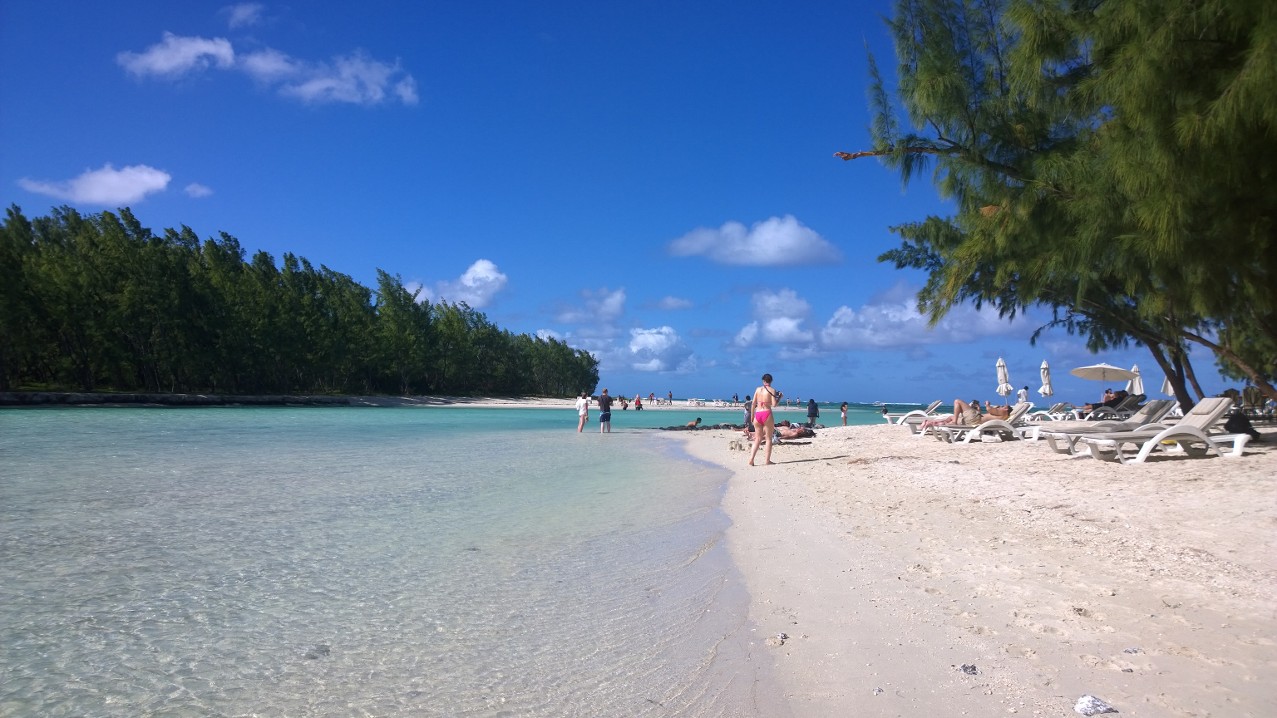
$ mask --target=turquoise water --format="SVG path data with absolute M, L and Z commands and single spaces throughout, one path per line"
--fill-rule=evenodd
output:
M 644 428 L 685 423 L 684 410 L 613 412 L 613 435 L 577 434 L 571 410 L 418 408 L 76 408 L 0 411 L 0 714 L 8 716 L 743 716 L 776 714 L 766 660 L 744 618 L 747 597 L 721 543 L 727 520 L 718 509 L 726 473 L 682 455 L 668 434 Z M 738 421 L 739 410 L 723 410 L 721 421 Z

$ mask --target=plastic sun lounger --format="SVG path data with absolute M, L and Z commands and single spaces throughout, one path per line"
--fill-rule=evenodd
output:
M 1083 436 L 1091 454 L 1095 459 L 1125 463 L 1143 463 L 1153 452 L 1175 446 L 1186 455 L 1196 457 L 1214 451 L 1218 456 L 1240 457 L 1250 438 L 1250 434 L 1209 434 L 1210 429 L 1222 420 L 1232 408 L 1233 401 L 1226 396 L 1201 401 L 1178 422 L 1166 428 Z M 1140 447 L 1134 455 L 1128 455 L 1122 448 L 1128 444 L 1135 444 Z M 1232 443 L 1232 450 L 1226 454 L 1220 446 Z
M 1172 400 L 1159 399 L 1150 401 L 1124 421 L 1114 420 L 1095 422 L 1068 422 L 1037 424 L 1023 428 L 1021 432 L 1022 438 L 1034 441 L 1045 439 L 1049 444 L 1052 450 L 1058 453 L 1077 453 L 1079 443 L 1084 436 L 1108 433 L 1166 428 L 1169 424 L 1160 424 L 1175 404 Z
M 970 443 L 978 437 L 982 441 L 998 441 L 1016 439 L 1019 435 L 1018 425 L 1032 406 L 1030 402 L 1020 402 L 1013 407 L 1007 420 L 993 419 L 974 426 L 941 426 L 935 427 L 937 439 L 953 443 Z
M 886 413 L 883 414 L 884 419 L 887 423 L 894 424 L 903 424 L 906 418 L 920 416 L 924 416 L 929 418 L 935 416 L 935 411 L 943 402 L 943 400 L 936 400 L 929 405 L 926 409 L 916 409 L 908 411 L 902 414 Z
M 1137 453 L 1128 456 L 1122 449 L 1123 444 L 1139 442 L 1139 436 L 1116 438 L 1085 437 L 1085 441 L 1089 446 L 1091 456 L 1100 460 L 1115 461 L 1126 464 L 1143 463 L 1154 452 L 1160 450 L 1165 453 L 1170 453 L 1169 446 L 1175 446 L 1187 456 L 1199 457 L 1213 451 L 1219 456 L 1227 458 L 1238 458 L 1243 456 L 1245 447 L 1252 437 L 1248 434 L 1209 434 L 1200 430 L 1183 427 L 1171 426 L 1143 442 Z M 1223 446 L 1232 445 L 1231 449 L 1225 453 Z
M 1057 421 L 1064 420 L 1068 418 L 1074 418 L 1073 405 L 1067 402 L 1059 402 L 1046 409 L 1034 411 L 1029 414 L 1027 418 L 1031 421 Z
M 1141 393 L 1127 396 L 1114 406 L 1099 406 L 1086 415 L 1085 419 L 1092 420 L 1098 420 L 1113 419 L 1126 420 L 1138 409 L 1147 396 Z
M 942 399 L 933 402 L 924 410 L 915 409 L 900 415 L 884 414 L 884 418 L 888 423 L 905 426 L 913 434 L 920 434 L 920 426 L 923 421 L 940 416 L 934 411 L 943 403 Z

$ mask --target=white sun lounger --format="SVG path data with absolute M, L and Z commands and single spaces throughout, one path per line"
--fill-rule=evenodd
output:
M 884 414 L 884 419 L 890 424 L 902 425 L 909 429 L 911 434 L 918 434 L 921 422 L 939 416 L 934 412 L 944 401 L 936 400 L 929 405 L 925 410 L 915 409 L 899 415 L 891 414 Z
M 1095 422 L 1066 422 L 1029 425 L 1021 430 L 1022 438 L 1034 441 L 1045 439 L 1053 450 L 1059 453 L 1077 453 L 1081 439 L 1088 435 L 1129 431 L 1157 429 L 1165 428 L 1170 425 L 1161 423 L 1175 403 L 1171 400 L 1158 399 L 1149 401 L 1126 420 L 1110 420 Z
M 952 443 L 969 443 L 978 438 L 982 441 L 1000 441 L 1018 438 L 1018 425 L 1032 406 L 1030 402 L 1018 402 L 1012 409 L 1007 419 L 994 419 L 972 426 L 958 425 L 936 426 L 935 430 L 937 438 Z
M 1219 456 L 1240 457 L 1250 438 L 1250 434 L 1210 434 L 1210 430 L 1223 419 L 1232 408 L 1232 400 L 1226 396 L 1202 400 L 1178 422 L 1166 428 L 1083 436 L 1093 458 L 1124 463 L 1143 463 L 1153 452 L 1174 447 L 1188 456 L 1201 456 L 1213 450 Z M 1140 446 L 1137 453 L 1129 456 L 1122 448 L 1130 443 Z M 1220 445 L 1232 444 L 1232 450 L 1225 454 Z
M 1046 409 L 1032 411 L 1027 417 L 1029 421 L 1059 421 L 1076 418 L 1073 405 L 1068 402 L 1059 402 Z

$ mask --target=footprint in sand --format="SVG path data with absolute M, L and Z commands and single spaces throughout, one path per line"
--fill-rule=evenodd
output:
M 1003 646 L 1003 651 L 1009 655 L 1021 658 L 1032 659 L 1037 659 L 1036 650 L 1028 647 L 1011 644 L 1007 644 Z
M 1061 638 L 1066 638 L 1070 635 L 1062 629 L 1055 626 L 1048 625 L 1037 622 L 1031 615 L 1014 612 L 1013 615 L 1015 618 L 1013 625 L 1019 628 L 1025 628 L 1035 633 L 1053 636 Z
M 1106 620 L 1106 615 L 1102 613 L 1096 613 L 1083 606 L 1074 606 L 1070 609 L 1074 616 L 1091 619 L 1098 621 L 1102 621 Z

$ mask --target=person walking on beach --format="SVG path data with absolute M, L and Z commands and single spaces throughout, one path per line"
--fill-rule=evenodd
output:
M 819 409 L 817 404 L 813 399 L 809 399 L 807 409 L 808 427 L 814 428 L 816 420 L 819 416 Z
M 600 433 L 610 433 L 611 406 L 614 399 L 608 395 L 608 391 L 605 387 L 601 392 L 601 394 L 598 399 L 598 404 L 600 412 L 599 418 L 600 426 Z
M 587 392 L 582 391 L 576 402 L 576 408 L 579 416 L 578 423 L 578 433 L 582 432 L 584 426 L 588 419 L 588 408 L 589 404 Z
M 754 391 L 752 403 L 753 408 L 754 440 L 749 465 L 754 466 L 754 461 L 761 443 L 766 443 L 765 464 L 772 465 L 771 456 L 773 445 L 773 436 L 775 428 L 774 417 L 774 411 L 783 394 L 771 387 L 772 377 L 769 373 L 762 376 L 762 384 Z
M 841 405 L 840 410 L 842 425 L 847 427 L 847 419 L 848 403 L 844 401 Z
M 1017 393 L 1017 402 L 1021 403 L 1025 403 L 1029 401 L 1028 385 L 1027 385 L 1020 389 Z

